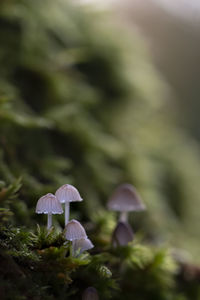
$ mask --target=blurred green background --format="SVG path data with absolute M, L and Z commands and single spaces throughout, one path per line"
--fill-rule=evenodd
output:
M 106 214 L 106 203 L 109 196 L 117 185 L 126 182 L 132 183 L 140 193 L 147 207 L 146 212 L 130 217 L 130 221 L 145 239 L 156 245 L 162 244 L 184 249 L 195 263 L 199 262 L 199 245 L 200 192 L 199 188 L 200 170 L 198 115 L 198 93 L 193 88 L 184 86 L 187 92 L 180 86 L 176 91 L 180 95 L 176 98 L 168 82 L 164 80 L 164 75 L 157 71 L 143 39 L 139 35 L 113 24 L 109 13 L 93 10 L 88 6 L 75 4 L 62 0 L 27 1 L 23 0 L 3 1 L 0 4 L 0 186 L 3 190 L 20 178 L 22 186 L 16 199 L 10 203 L 10 208 L 13 213 L 13 224 L 19 226 L 35 227 L 36 223 L 45 224 L 45 217 L 35 215 L 35 206 L 39 197 L 48 192 L 54 192 L 61 185 L 67 183 L 76 185 L 85 201 L 72 207 L 72 216 L 82 221 L 92 221 L 100 214 Z M 63 226 L 64 220 L 58 216 L 56 225 Z M 188 103 L 192 103 L 190 112 L 187 114 Z M 177 65 L 173 64 L 170 70 L 172 74 Z M 0 200 L 3 204 L 3 193 L 0 193 Z M 181 119 L 187 119 L 183 127 Z M 194 65 L 190 65 L 191 73 Z M 196 82 L 199 77 L 195 75 Z

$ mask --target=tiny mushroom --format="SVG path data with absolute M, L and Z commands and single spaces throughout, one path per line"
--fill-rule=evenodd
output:
M 75 252 L 79 250 L 79 252 L 80 254 L 85 251 L 93 248 L 94 246 L 90 240 L 91 239 L 86 238 L 88 239 L 80 239 L 74 240 L 74 250 Z
M 82 295 L 82 300 L 99 300 L 99 298 L 97 290 L 93 287 L 89 287 L 86 289 L 85 290 Z
M 73 186 L 69 184 L 66 184 L 62 186 L 56 191 L 55 195 L 60 202 L 61 203 L 65 203 L 65 225 L 67 225 L 69 218 L 70 202 L 78 202 L 83 200 L 80 195 L 77 189 Z
M 119 220 L 125 222 L 127 222 L 128 216 L 128 212 L 133 211 L 141 211 L 145 209 L 145 205 L 143 204 L 141 199 L 136 190 L 131 184 L 122 184 L 116 189 L 110 198 L 107 205 L 110 210 L 119 211 L 120 215 Z
M 67 240 L 72 241 L 79 239 L 86 239 L 87 237 L 85 230 L 82 225 L 78 221 L 73 219 L 74 220 L 69 221 L 67 225 L 65 227 L 64 231 L 64 235 Z
M 133 231 L 131 227 L 128 223 L 122 222 L 118 222 L 118 223 L 113 233 L 112 238 L 112 243 L 113 247 L 121 246 L 125 246 L 126 245 L 133 240 L 134 236 L 134 235 Z
M 64 231 L 64 235 L 66 239 L 72 242 L 72 255 L 74 256 L 77 249 L 76 245 L 76 241 L 79 240 L 86 240 L 87 238 L 87 236 L 85 230 L 82 225 L 78 221 L 73 219 L 74 220 L 69 221 L 67 225 L 65 227 Z M 85 248 L 83 251 L 86 250 Z
M 41 214 L 48 214 L 47 229 L 49 229 L 52 225 L 52 214 L 62 214 L 63 212 L 62 206 L 61 205 L 57 198 L 51 193 L 48 193 L 40 198 L 37 203 L 36 208 L 36 213 Z

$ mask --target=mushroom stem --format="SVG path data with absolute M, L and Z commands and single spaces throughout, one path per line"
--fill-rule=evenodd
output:
M 69 241 L 69 255 L 70 257 L 74 257 L 75 252 L 74 245 L 74 241 Z
M 52 214 L 50 213 L 48 213 L 47 225 L 47 229 L 50 229 L 52 225 Z
M 127 222 L 128 220 L 128 212 L 126 211 L 122 211 L 121 213 L 120 211 L 119 221 L 122 222 Z
M 72 241 L 71 248 L 71 254 L 74 258 L 75 254 L 75 243 L 76 242 Z
M 69 221 L 69 215 L 70 207 L 70 203 L 66 201 L 65 204 L 65 224 L 66 226 Z

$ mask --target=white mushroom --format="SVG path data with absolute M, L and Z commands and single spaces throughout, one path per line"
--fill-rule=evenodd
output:
M 64 231 L 64 235 L 67 240 L 72 241 L 79 239 L 86 239 L 87 237 L 85 230 L 82 225 L 78 221 L 73 219 L 74 220 L 69 221 L 65 227 Z
M 57 198 L 53 195 L 54 194 L 49 193 L 40 198 L 37 203 L 36 208 L 36 213 L 41 214 L 48 214 L 47 229 L 49 229 L 52 225 L 52 214 L 62 214 L 63 212 L 62 206 L 61 205 Z
M 118 211 L 120 212 L 120 216 L 119 220 L 125 222 L 127 222 L 128 216 L 128 212 L 133 211 L 141 211 L 145 209 L 146 208 L 137 192 L 135 188 L 130 184 L 122 184 L 116 189 L 110 198 L 107 205 L 110 210 Z
M 73 219 L 74 220 L 69 221 L 64 230 L 64 235 L 66 239 L 72 242 L 72 256 L 74 256 L 76 251 L 79 249 L 81 244 L 83 245 L 81 247 L 82 251 L 92 248 L 93 246 L 91 242 L 87 237 L 85 230 L 82 225 L 78 221 Z
M 128 223 L 122 222 L 118 222 L 118 223 L 113 233 L 112 238 L 112 245 L 115 247 L 120 246 L 124 246 L 126 245 L 133 240 L 134 236 L 134 235 L 133 231 L 131 227 Z
M 81 252 L 79 252 L 80 254 L 85 251 L 93 248 L 94 246 L 90 240 L 91 239 L 86 238 L 88 239 L 78 239 L 73 241 L 73 247 L 75 252 L 79 250 Z
M 66 184 L 62 186 L 56 191 L 55 195 L 60 202 L 61 203 L 65 203 L 65 224 L 66 226 L 69 220 L 69 216 L 70 202 L 78 202 L 83 200 L 80 195 L 77 189 L 73 186 L 69 184 Z

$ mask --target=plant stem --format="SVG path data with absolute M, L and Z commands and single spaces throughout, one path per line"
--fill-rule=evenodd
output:
M 48 213 L 47 227 L 47 229 L 50 229 L 52 225 L 52 214 L 50 213 Z

